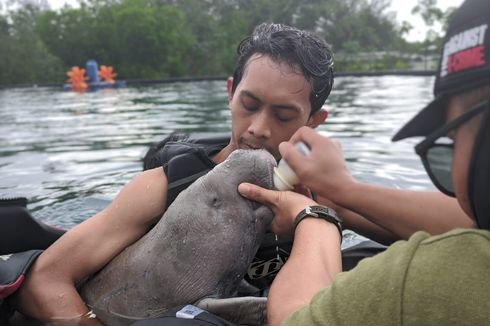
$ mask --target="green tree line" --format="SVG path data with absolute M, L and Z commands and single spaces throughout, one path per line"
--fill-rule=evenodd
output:
M 317 32 L 331 44 L 336 56 L 336 71 L 373 69 L 348 59 L 350 55 L 362 52 L 379 51 L 405 51 L 413 46 L 404 41 L 403 34 L 407 31 L 406 26 L 398 26 L 386 12 L 390 0 L 81 0 L 76 8 L 67 6 L 57 11 L 48 10 L 31 6 L 19 6 L 14 10 L 4 10 L 0 17 L 0 84 L 63 82 L 66 78 L 65 72 L 72 66 L 83 66 L 88 59 L 95 59 L 101 64 L 113 66 L 118 74 L 118 79 L 161 79 L 171 77 L 225 76 L 231 73 L 235 62 L 235 52 L 239 41 L 251 32 L 256 25 L 262 22 L 283 23 Z M 404 68 L 404 63 L 396 59 L 384 58 L 374 68 L 381 69 Z

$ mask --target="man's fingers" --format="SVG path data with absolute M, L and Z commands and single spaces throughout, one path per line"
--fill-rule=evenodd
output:
M 250 183 L 241 183 L 238 188 L 239 193 L 246 198 L 252 200 L 259 202 L 266 205 L 271 205 L 274 201 L 274 191 L 271 191 Z
M 287 142 L 284 142 L 279 145 L 279 149 L 282 157 L 294 171 L 296 171 L 298 165 L 301 165 L 304 160 L 304 155 L 299 152 L 291 143 Z
M 312 198 L 312 194 L 310 190 L 310 189 L 305 186 L 301 184 L 296 184 L 294 188 L 294 192 L 304 195 L 305 197 Z
M 300 141 L 304 141 L 303 137 L 304 131 L 310 128 L 308 127 L 301 127 L 294 133 L 290 139 L 290 142 L 294 144 Z

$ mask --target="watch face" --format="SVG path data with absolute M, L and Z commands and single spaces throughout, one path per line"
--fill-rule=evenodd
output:
M 318 217 L 318 215 L 315 211 L 314 213 L 314 207 L 316 206 L 313 206 L 313 210 L 311 206 L 306 206 L 305 210 L 305 214 L 308 215 L 315 216 L 313 217 Z
M 301 221 L 305 218 L 309 217 L 320 218 L 325 220 L 335 225 L 340 233 L 340 240 L 342 243 L 342 220 L 339 218 L 334 210 L 330 208 L 321 206 L 307 206 L 295 217 L 295 229 Z
M 338 216 L 334 210 L 330 208 L 321 206 L 311 206 L 313 207 L 309 207 L 312 213 L 319 214 L 324 215 L 322 216 L 327 216 L 332 218 L 339 223 L 343 222 L 342 221 Z

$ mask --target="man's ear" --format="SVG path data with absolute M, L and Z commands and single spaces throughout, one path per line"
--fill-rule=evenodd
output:
M 306 125 L 312 128 L 315 128 L 321 124 L 327 119 L 328 115 L 328 111 L 323 108 L 321 108 L 321 109 L 314 113 L 309 119 Z
M 229 76 L 231 77 L 228 77 L 227 82 L 228 99 L 228 103 L 230 103 L 232 99 L 233 95 L 232 93 L 233 81 L 233 77 Z

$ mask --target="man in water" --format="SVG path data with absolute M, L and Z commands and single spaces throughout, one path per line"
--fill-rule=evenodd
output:
M 490 269 L 490 203 L 488 199 L 490 188 L 490 36 L 490 2 L 486 0 L 466 0 L 451 19 L 444 45 L 434 90 L 436 99 L 411 120 L 394 136 L 394 140 L 417 136 L 427 136 L 415 148 L 433 182 L 445 195 L 455 197 L 461 209 L 480 229 L 458 229 L 435 237 L 420 231 L 406 241 L 398 241 L 376 257 L 362 261 L 354 270 L 341 274 L 339 221 L 333 212 L 321 207 L 311 199 L 293 192 L 278 192 L 247 184 L 240 185 L 239 190 L 245 197 L 270 205 L 276 214 L 272 229 L 278 234 L 295 234 L 291 256 L 273 281 L 268 300 L 268 319 L 270 325 L 277 325 L 284 321 L 284 325 L 487 325 L 490 319 L 488 273 Z M 371 197 L 370 192 L 386 195 L 375 202 L 382 207 L 400 203 L 388 191 L 360 183 L 352 178 L 346 167 L 340 147 L 332 140 L 319 135 L 309 128 L 302 127 L 289 142 L 280 145 L 280 152 L 305 185 L 336 203 L 363 214 L 365 209 L 377 209 L 366 203 Z M 411 208 L 423 219 L 438 213 L 437 224 L 447 218 L 452 225 L 451 215 L 447 216 L 448 207 L 421 202 Z M 295 151 L 292 144 L 299 141 L 306 143 L 312 150 L 307 159 Z
M 328 114 L 322 107 L 330 92 L 333 82 L 333 59 L 331 51 L 326 42 L 312 33 L 277 24 L 262 24 L 256 28 L 252 34 L 241 42 L 238 49 L 239 56 L 233 79 L 228 80 L 228 101 L 232 118 L 232 135 L 227 145 L 215 152 L 210 152 L 207 160 L 210 166 L 223 162 L 231 152 L 237 149 L 252 149 L 265 148 L 279 160 L 278 144 L 290 138 L 292 134 L 302 126 L 316 127 L 326 119 Z M 17 293 L 16 300 L 19 311 L 45 322 L 59 317 L 72 318 L 86 314 L 88 310 L 76 290 L 76 284 L 100 269 L 125 248 L 143 236 L 162 216 L 166 208 L 168 188 L 167 176 L 161 166 L 140 173 L 124 187 L 107 208 L 70 230 L 42 254 L 31 268 L 27 278 Z

